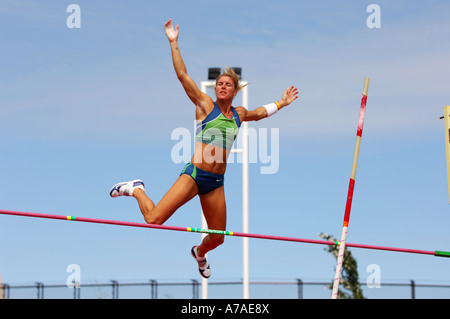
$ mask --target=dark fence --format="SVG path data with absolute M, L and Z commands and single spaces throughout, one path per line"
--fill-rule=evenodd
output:
M 0 295 L 7 299 L 197 299 L 201 298 L 201 282 L 193 279 L 186 282 L 160 282 L 156 280 L 151 280 L 144 282 L 137 282 L 127 283 L 114 280 L 104 283 L 97 283 L 83 284 L 70 288 L 65 284 L 45 284 L 41 282 L 25 285 L 15 285 L 3 284 L 0 288 Z M 250 297 L 258 299 L 326 299 L 331 297 L 331 282 L 322 282 L 304 281 L 299 278 L 294 281 L 250 281 Z M 428 298 L 439 299 L 450 299 L 450 284 L 417 283 L 413 280 L 403 283 L 380 283 L 375 287 L 361 283 L 365 298 L 384 299 L 424 299 Z M 208 281 L 208 297 L 212 299 L 219 299 L 230 298 L 237 299 L 242 298 L 242 281 L 224 281 L 220 282 Z

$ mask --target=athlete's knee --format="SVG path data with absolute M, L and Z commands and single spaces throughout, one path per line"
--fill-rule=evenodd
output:
M 161 217 L 148 214 L 149 215 L 145 215 L 144 218 L 147 224 L 163 225 L 162 224 L 166 221 L 161 218 Z
M 175 212 L 162 209 L 157 204 L 153 209 L 149 210 L 145 213 L 143 213 L 144 217 L 145 220 L 147 224 L 153 224 L 160 225 L 164 224 L 169 217 Z
M 211 236 L 211 240 L 212 240 L 216 247 L 223 244 L 225 240 L 225 236 L 223 235 L 212 234 Z

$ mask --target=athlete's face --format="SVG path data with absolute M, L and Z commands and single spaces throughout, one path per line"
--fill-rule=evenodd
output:
M 223 76 L 218 79 L 217 84 L 215 88 L 215 92 L 218 99 L 225 100 L 233 99 L 236 95 L 237 91 L 234 84 L 232 80 L 229 76 Z

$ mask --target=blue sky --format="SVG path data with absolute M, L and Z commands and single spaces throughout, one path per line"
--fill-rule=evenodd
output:
M 171 133 L 177 128 L 193 129 L 194 109 L 175 77 L 163 24 L 171 17 L 180 27 L 179 46 L 191 77 L 198 83 L 206 79 L 208 67 L 242 66 L 244 80 L 249 81 L 250 109 L 279 99 L 286 86 L 297 85 L 301 98 L 270 119 L 250 124 L 255 129 L 279 129 L 279 168 L 276 174 L 260 174 L 261 162 L 250 164 L 250 232 L 316 239 L 321 231 L 340 238 L 351 167 L 364 77 L 370 77 L 367 109 L 347 242 L 429 250 L 450 250 L 447 227 L 450 221 L 445 155 L 443 107 L 450 104 L 448 52 L 450 48 L 449 4 L 441 1 L 174 1 L 170 2 L 152 1 L 31 1 L 5 0 L 0 3 L 1 51 L 0 93 L 1 209 L 143 222 L 133 198 L 110 199 L 108 191 L 116 182 L 138 178 L 145 180 L 148 195 L 157 202 L 169 188 L 184 166 L 173 162 Z M 66 283 L 66 266 L 80 264 L 82 282 L 117 280 L 126 281 L 156 279 L 162 281 L 200 279 L 188 249 L 199 242 L 201 235 L 100 225 L 80 224 L 0 215 L 1 230 L 0 276 L 9 284 L 39 282 Z M 333 280 L 335 259 L 320 246 L 258 240 L 250 240 L 250 276 L 252 280 Z M 354 249 L 362 282 L 370 275 L 365 269 L 372 264 L 380 265 L 382 282 L 408 281 L 449 284 L 448 258 Z M 225 244 L 210 254 L 214 280 L 239 280 L 242 276 L 242 239 L 227 238 Z M 241 196 L 241 164 L 229 164 L 226 176 L 226 190 L 229 231 L 242 231 Z M 196 198 L 179 210 L 166 224 L 170 225 L 200 227 L 200 204 Z M 81 7 L 81 29 L 68 29 L 66 7 L 73 2 Z M 381 28 L 367 28 L 368 4 L 375 3 L 381 7 Z

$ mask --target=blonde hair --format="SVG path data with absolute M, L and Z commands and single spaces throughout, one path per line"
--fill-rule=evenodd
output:
M 233 68 L 227 67 L 223 70 L 222 74 L 219 75 L 216 80 L 216 87 L 220 78 L 224 76 L 227 76 L 231 78 L 234 84 L 236 90 L 238 91 L 245 87 L 248 84 L 244 85 L 239 85 L 240 77 L 238 74 L 237 75 Z

